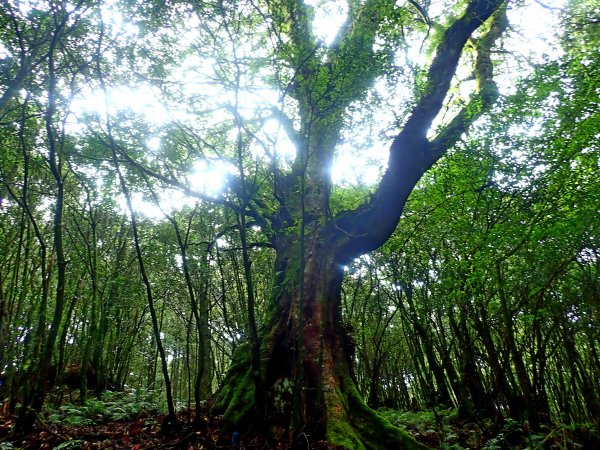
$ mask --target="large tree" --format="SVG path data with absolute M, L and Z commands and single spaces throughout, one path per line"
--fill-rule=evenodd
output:
M 295 101 L 294 117 L 288 120 L 279 112 L 279 118 L 296 147 L 296 156 L 288 172 L 276 171 L 271 179 L 271 201 L 265 201 L 265 191 L 247 189 L 253 184 L 242 178 L 237 208 L 242 217 L 248 216 L 261 226 L 275 250 L 275 277 L 268 319 L 258 331 L 249 329 L 249 346 L 238 351 L 215 406 L 234 431 L 257 426 L 275 438 L 291 435 L 312 440 L 322 438 L 348 448 L 391 448 L 418 446 L 404 433 L 388 424 L 364 403 L 356 388 L 352 373 L 353 344 L 343 324 L 340 309 L 340 294 L 345 265 L 360 255 L 378 248 L 389 238 L 398 224 L 405 202 L 422 175 L 459 140 L 469 127 L 497 99 L 498 91 L 492 76 L 491 48 L 506 27 L 505 2 L 497 0 L 473 0 L 461 5 L 459 13 L 440 32 L 430 65 L 419 80 L 422 84 L 414 103 L 391 143 L 387 168 L 377 188 L 356 208 L 338 211 L 331 205 L 332 183 L 329 171 L 346 122 L 349 107 L 363 97 L 386 66 L 385 52 L 375 50 L 381 38 L 388 44 L 393 41 L 388 34 L 402 27 L 400 8 L 391 0 L 349 1 L 347 19 L 331 45 L 325 45 L 316 38 L 313 29 L 314 9 L 301 0 L 268 1 L 261 12 L 277 38 L 277 64 L 292 70 L 281 90 Z M 442 109 L 462 54 L 468 43 L 471 47 L 476 91 L 454 117 L 429 137 L 433 122 Z M 417 7 L 423 21 L 429 21 L 424 9 Z M 244 132 L 242 119 L 238 116 L 239 136 Z

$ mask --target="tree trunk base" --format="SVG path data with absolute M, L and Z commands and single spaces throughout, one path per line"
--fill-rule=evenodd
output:
M 226 432 L 251 433 L 263 434 L 274 443 L 287 440 L 298 443 L 305 448 L 307 441 L 311 444 L 324 440 L 341 448 L 352 450 L 429 449 L 424 445 L 419 443 L 410 435 L 392 424 L 366 405 L 349 376 L 338 376 L 337 388 L 324 392 L 323 396 L 324 408 L 324 434 L 311 436 L 289 426 L 283 426 L 284 422 L 291 425 L 293 418 L 279 416 L 271 417 L 257 410 L 256 389 L 249 358 L 247 356 L 243 361 L 239 361 L 229 370 L 223 387 L 212 409 L 213 414 L 223 416 Z M 274 394 L 269 393 L 266 398 Z
M 223 385 L 211 410 L 211 415 L 222 415 L 224 420 L 226 431 L 235 431 L 246 430 L 256 428 L 255 419 L 257 418 L 255 409 L 255 384 L 252 373 L 248 350 L 248 357 L 242 356 L 239 350 L 234 355 L 234 362 L 237 355 L 243 359 L 230 367 L 228 371 Z

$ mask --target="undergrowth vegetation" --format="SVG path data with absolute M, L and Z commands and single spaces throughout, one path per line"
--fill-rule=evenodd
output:
M 90 398 L 82 405 L 66 403 L 55 409 L 46 410 L 48 422 L 70 425 L 97 425 L 111 422 L 132 421 L 141 417 L 149 417 L 165 411 L 164 399 L 157 402 L 156 398 L 162 398 L 151 390 L 132 390 L 120 392 L 105 391 L 100 398 Z
M 42 430 L 18 440 L 3 441 L 11 421 L 0 422 L 0 450 L 15 450 L 46 449 L 50 450 L 95 449 L 200 448 L 235 448 L 254 449 L 288 448 L 279 443 L 270 442 L 257 435 L 224 434 L 220 417 L 209 415 L 208 404 L 204 404 L 200 422 L 202 428 L 194 428 L 187 424 L 175 435 L 167 436 L 161 433 L 161 423 L 167 411 L 164 401 L 153 390 L 131 390 L 123 392 L 106 392 L 99 398 L 90 398 L 83 405 L 64 403 L 58 408 L 47 406 L 40 418 Z M 597 428 L 589 423 L 555 424 L 545 426 L 534 432 L 528 425 L 508 418 L 469 420 L 460 419 L 456 408 L 437 407 L 419 411 L 403 411 L 391 409 L 379 409 L 379 413 L 393 424 L 406 430 L 418 441 L 433 449 L 450 450 L 497 450 L 512 449 L 535 450 L 550 449 L 567 450 L 600 448 L 600 434 Z M 181 407 L 178 416 L 182 424 L 194 416 L 189 409 Z M 339 448 L 321 441 L 316 450 L 330 450 Z
M 527 423 L 523 423 L 510 419 L 494 421 L 487 419 L 479 421 L 462 421 L 458 416 L 456 408 L 437 408 L 432 410 L 414 411 L 400 411 L 389 409 L 383 409 L 378 412 L 392 423 L 407 430 L 418 440 L 433 448 L 448 450 L 478 449 L 487 450 L 520 449 L 536 450 L 547 449 L 575 449 L 600 448 L 600 432 L 592 423 L 556 424 L 548 425 L 535 432 L 531 431 Z

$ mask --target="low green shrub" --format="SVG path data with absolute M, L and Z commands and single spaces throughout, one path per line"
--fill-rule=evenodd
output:
M 107 391 L 103 393 L 100 399 L 96 398 L 88 399 L 84 405 L 76 405 L 66 402 L 57 409 L 47 410 L 47 421 L 72 425 L 94 425 L 116 421 L 130 421 L 141 417 L 163 412 L 164 408 L 152 399 L 157 397 L 152 391 L 144 390 L 129 390 L 131 391 L 115 392 Z

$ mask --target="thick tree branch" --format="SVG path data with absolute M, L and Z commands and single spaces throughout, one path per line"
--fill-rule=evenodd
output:
M 454 75 L 464 46 L 473 33 L 500 7 L 504 0 L 472 0 L 463 15 L 446 30 L 428 72 L 428 80 L 425 92 L 413 110 L 402 131 L 392 145 L 392 152 L 397 141 L 402 139 L 403 135 L 414 134 L 424 138 L 435 118 L 441 109 L 452 79 Z
M 448 147 L 440 140 L 432 143 L 425 137 L 433 121 L 440 111 L 454 75 L 463 49 L 469 39 L 495 11 L 502 7 L 504 0 L 472 0 L 463 15 L 446 30 L 428 72 L 426 90 L 413 109 L 404 127 L 394 140 L 391 146 L 387 169 L 377 190 L 371 199 L 352 212 L 341 213 L 336 219 L 336 226 L 345 232 L 346 242 L 341 248 L 342 258 L 350 258 L 377 248 L 385 242 L 393 232 L 398 222 L 407 199 L 421 176 L 444 154 Z M 489 49 L 504 28 L 492 25 L 490 32 L 480 40 L 478 51 L 478 84 L 480 95 L 479 101 L 487 103 L 495 100 L 491 74 L 492 67 L 489 58 Z M 460 121 L 465 131 L 475 118 L 465 120 L 466 113 Z M 460 127 L 453 120 L 447 129 L 457 131 Z M 452 144 L 453 140 L 447 139 L 445 144 Z
M 431 143 L 431 152 L 432 158 L 439 159 L 446 151 L 457 143 L 461 137 L 480 116 L 491 108 L 498 98 L 499 94 L 497 85 L 493 78 L 493 65 L 491 57 L 491 50 L 494 44 L 502 35 L 508 26 L 508 20 L 506 14 L 506 3 L 493 15 L 490 28 L 484 36 L 474 41 L 476 53 L 475 69 L 476 91 L 467 104 L 438 135 Z
M 429 17 L 427 12 L 420 4 L 413 0 L 408 0 L 418 11 L 419 13 L 422 17 L 424 22 L 430 27 L 431 27 L 432 23 L 430 18 Z

